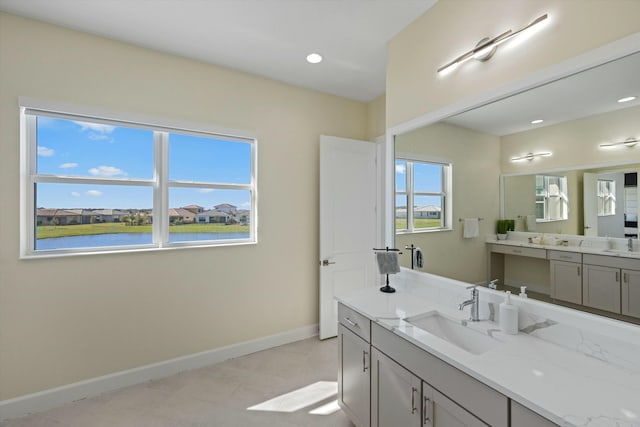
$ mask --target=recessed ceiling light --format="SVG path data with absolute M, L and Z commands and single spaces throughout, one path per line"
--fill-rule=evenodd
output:
M 310 53 L 306 58 L 306 59 L 309 63 L 316 64 L 322 61 L 322 56 L 317 53 Z
M 541 119 L 537 119 L 532 121 L 531 120 L 531 124 L 539 124 L 543 122 L 543 120 Z
M 617 102 L 620 103 L 628 102 L 636 99 L 636 96 L 628 96 L 630 97 L 625 97 L 618 100 Z

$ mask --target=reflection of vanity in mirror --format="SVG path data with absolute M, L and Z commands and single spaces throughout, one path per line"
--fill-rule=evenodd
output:
M 524 284 L 530 297 L 640 324 L 640 254 L 625 254 L 628 238 L 638 238 L 639 193 L 637 178 L 640 167 L 640 139 L 640 52 L 469 111 L 395 137 L 396 159 L 434 162 L 452 167 L 450 194 L 443 188 L 440 198 L 429 197 L 429 206 L 420 206 L 418 191 L 412 204 L 406 186 L 411 184 L 402 167 L 396 167 L 396 246 L 402 248 L 411 244 L 423 247 L 426 271 L 467 281 L 456 264 L 474 265 L 473 253 L 480 246 L 486 247 L 487 280 L 499 278 L 499 290 L 510 290 L 517 295 Z M 515 231 L 506 242 L 485 242 L 485 237 L 495 234 L 495 222 L 497 218 L 515 219 Z M 480 218 L 478 239 L 465 239 L 461 231 L 464 218 Z M 433 229 L 420 229 L 421 215 L 438 215 Z M 400 263 L 409 268 L 411 258 L 406 255 Z M 627 95 L 639 98 L 626 102 L 616 102 Z M 637 240 L 632 246 L 635 252 L 640 252 L 640 244 Z M 499 188 L 499 192 L 483 191 L 489 186 Z M 529 238 L 536 242 L 555 242 L 551 244 L 531 244 Z M 530 123 L 535 119 L 544 119 L 543 123 Z M 568 246 L 554 246 L 564 240 Z M 417 229 L 410 229 L 410 220 Z M 437 252 L 450 254 L 448 258 Z

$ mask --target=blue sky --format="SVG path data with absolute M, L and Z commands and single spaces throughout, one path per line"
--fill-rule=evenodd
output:
M 38 116 L 37 174 L 48 174 L 90 177 L 153 179 L 153 132 L 148 130 L 74 121 Z M 181 134 L 169 134 L 169 178 L 175 180 L 250 184 L 251 179 L 250 164 L 250 144 Z M 58 184 L 38 184 L 37 206 L 49 208 L 152 208 L 152 187 Z M 171 188 L 169 196 L 169 206 L 173 208 L 194 204 L 209 208 L 222 203 L 230 203 L 244 209 L 249 209 L 250 195 L 248 191 L 203 189 Z

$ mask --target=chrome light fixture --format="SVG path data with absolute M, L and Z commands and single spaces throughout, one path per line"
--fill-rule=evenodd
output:
M 602 148 L 604 148 L 616 146 L 623 145 L 630 148 L 635 146 L 639 141 L 640 143 L 640 139 L 630 137 L 623 141 L 608 143 L 602 143 L 598 145 Z
M 439 73 L 454 68 L 471 59 L 476 59 L 482 61 L 486 61 L 492 57 L 500 44 L 504 43 L 518 35 L 528 30 L 544 21 L 548 18 L 548 14 L 544 14 L 536 19 L 526 26 L 514 32 L 510 29 L 493 38 L 486 37 L 479 41 L 474 48 L 458 57 L 450 62 L 438 68 L 437 72 Z
M 552 155 L 552 153 L 550 152 L 542 152 L 538 153 L 528 153 L 525 155 L 511 158 L 511 161 L 515 162 L 524 161 L 531 161 L 535 158 L 540 157 L 548 157 Z

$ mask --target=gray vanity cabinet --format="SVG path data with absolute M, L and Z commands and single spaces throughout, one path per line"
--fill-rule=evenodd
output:
M 341 324 L 338 324 L 338 348 L 340 359 L 338 369 L 339 398 L 337 402 L 354 424 L 359 427 L 370 427 L 370 377 L 369 373 L 370 359 L 370 345 Z
M 423 404 L 422 411 L 423 425 L 430 427 L 486 427 L 488 426 L 463 408 L 428 384 L 424 382 L 422 383 L 423 391 Z
M 339 356 L 338 371 L 338 404 L 357 427 L 370 427 L 370 362 L 370 322 L 367 318 L 339 303 L 338 310 L 338 352 Z
M 399 426 L 408 427 L 421 427 L 421 380 L 391 359 L 376 349 L 372 347 L 371 396 L 371 427 L 395 427 Z
M 606 266 L 586 264 L 584 266 L 583 289 L 583 305 L 594 308 L 617 313 L 621 313 L 621 272 L 619 268 Z
M 512 400 L 511 403 L 511 426 L 514 427 L 556 427 L 556 424 L 539 415 L 525 407 Z
M 640 317 L 640 271 L 626 269 L 622 269 L 621 301 L 621 308 L 622 314 L 636 317 Z
M 576 304 L 582 304 L 583 295 L 582 286 L 582 254 L 567 252 L 550 250 L 548 256 L 550 260 L 550 280 L 551 298 Z

